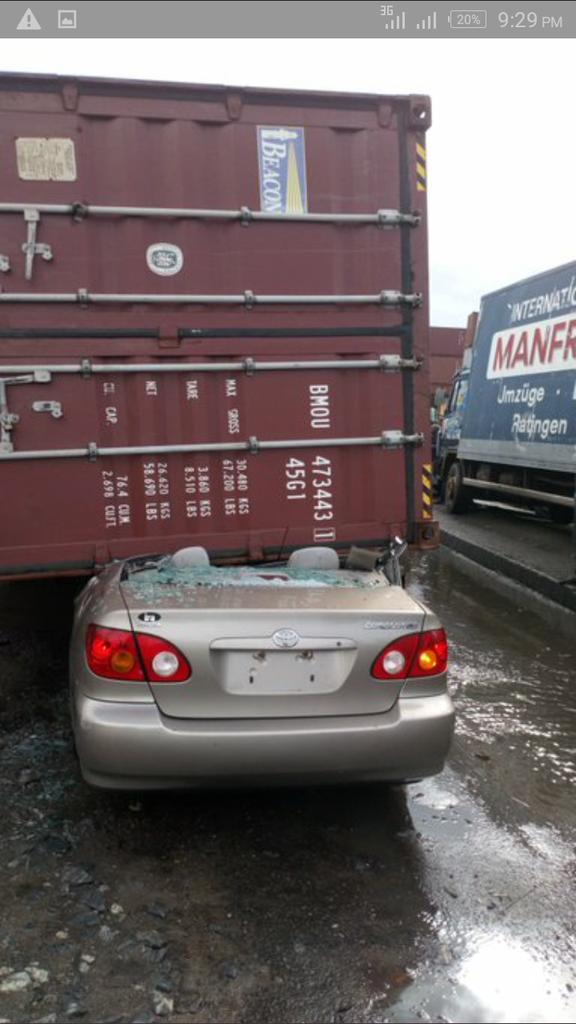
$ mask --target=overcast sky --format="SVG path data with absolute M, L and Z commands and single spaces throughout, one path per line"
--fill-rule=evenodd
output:
M 162 79 L 196 82 L 387 93 L 430 93 L 434 120 L 428 139 L 432 323 L 461 327 L 484 293 L 531 274 L 576 259 L 576 229 L 573 203 L 576 168 L 576 133 L 574 129 L 574 69 L 576 50 L 574 40 L 295 40 L 290 42 L 273 40 L 43 40 L 27 38 L 6 43 L 0 61 L 2 70 Z

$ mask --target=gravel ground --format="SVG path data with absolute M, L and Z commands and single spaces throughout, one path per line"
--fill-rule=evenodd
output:
M 406 789 L 381 786 L 199 794 L 109 795 L 91 790 L 81 781 L 71 742 L 67 713 L 66 653 L 75 581 L 5 584 L 0 587 L 1 775 L 0 902 L 0 1018 L 7 1021 L 168 1022 L 264 1022 L 475 1021 L 575 1021 L 574 985 L 574 737 L 576 722 L 571 665 L 574 650 L 569 640 L 552 642 L 535 614 L 470 582 L 456 557 L 434 553 L 417 563 L 412 585 L 444 616 L 453 644 L 453 678 L 460 688 L 458 733 L 448 770 L 440 777 Z

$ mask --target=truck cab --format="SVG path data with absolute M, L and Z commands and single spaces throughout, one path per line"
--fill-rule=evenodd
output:
M 470 369 L 462 367 L 454 376 L 446 409 L 436 439 L 436 445 L 434 453 L 434 470 L 436 489 L 440 498 L 444 498 L 446 480 L 452 465 L 457 460 L 458 446 L 469 387 Z

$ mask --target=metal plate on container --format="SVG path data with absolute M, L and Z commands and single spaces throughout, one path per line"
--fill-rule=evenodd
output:
M 74 139 L 51 137 L 52 138 L 38 137 L 34 138 L 16 138 L 16 156 L 19 179 L 27 181 L 47 181 L 68 182 L 77 180 L 76 157 Z

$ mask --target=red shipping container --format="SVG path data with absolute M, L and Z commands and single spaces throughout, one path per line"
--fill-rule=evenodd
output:
M 0 77 L 0 450 L 3 499 L 0 510 L 0 576 L 88 572 L 114 558 L 199 543 L 219 559 L 279 558 L 297 546 L 323 542 L 344 549 L 352 543 L 379 546 L 398 533 L 415 543 L 434 543 L 435 532 L 425 500 L 429 403 L 425 132 L 431 120 L 427 97 L 346 95 L 5 74 Z

